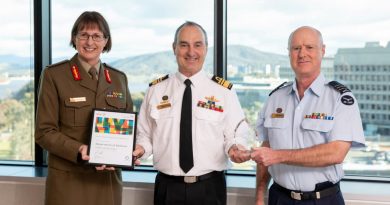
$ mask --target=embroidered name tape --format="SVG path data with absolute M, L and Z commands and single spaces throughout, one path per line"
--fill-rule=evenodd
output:
M 86 101 L 86 97 L 76 97 L 72 98 L 69 98 L 70 102 L 85 102 Z

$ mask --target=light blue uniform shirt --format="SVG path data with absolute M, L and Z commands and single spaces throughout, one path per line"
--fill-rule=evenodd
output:
M 305 148 L 338 140 L 352 142 L 352 146 L 364 146 L 364 135 L 358 105 L 355 98 L 351 92 L 342 93 L 330 85 L 321 73 L 317 78 L 304 93 L 304 97 L 300 101 L 297 89 L 296 82 L 290 83 L 272 93 L 259 115 L 256 127 L 261 141 L 269 141 L 271 148 L 276 150 L 281 149 L 296 149 Z M 342 164 L 333 165 L 325 167 L 307 167 L 282 164 L 276 164 L 269 167 L 269 172 L 276 183 L 288 189 L 306 191 L 313 191 L 315 188 L 315 184 L 327 181 L 335 183 L 339 181 L 344 175 Z

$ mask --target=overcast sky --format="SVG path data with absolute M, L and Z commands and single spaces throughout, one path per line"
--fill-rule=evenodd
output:
M 386 0 L 292 0 L 228 0 L 228 44 L 237 44 L 250 46 L 262 51 L 283 54 L 287 54 L 287 39 L 292 30 L 300 26 L 307 25 L 314 26 L 322 32 L 328 55 L 334 55 L 340 47 L 363 47 L 366 41 L 379 41 L 384 47 L 390 39 L 390 1 Z M 70 30 L 77 17 L 85 10 L 95 10 L 101 12 L 108 22 L 111 28 L 113 43 L 112 51 L 102 57 L 121 58 L 153 52 L 170 50 L 176 28 L 186 20 L 196 21 L 204 26 L 209 36 L 209 44 L 213 46 L 213 10 L 214 2 L 210 0 L 122 0 L 86 0 L 82 1 L 72 0 L 54 0 L 52 4 L 52 35 L 53 57 L 70 57 L 76 52 L 69 46 Z M 0 55 L 9 54 L 14 54 L 22 56 L 30 56 L 32 52 L 31 35 L 33 31 L 31 25 L 33 21 L 30 17 L 32 9 L 32 0 L 14 0 L 2 5 L 0 16 L 0 23 L 2 27 L 0 34 Z

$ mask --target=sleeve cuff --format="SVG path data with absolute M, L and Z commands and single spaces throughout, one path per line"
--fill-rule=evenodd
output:
M 152 146 L 150 144 L 146 144 L 140 143 L 138 144 L 141 145 L 144 149 L 145 151 L 143 155 L 140 159 L 143 160 L 147 159 L 152 153 Z

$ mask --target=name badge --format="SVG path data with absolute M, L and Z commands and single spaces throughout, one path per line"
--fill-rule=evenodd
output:
M 166 108 L 171 107 L 171 103 L 168 101 L 168 97 L 169 96 L 165 95 L 162 97 L 162 101 L 158 104 L 160 105 L 157 105 L 157 109 L 160 109 L 158 110 Z
M 281 108 L 277 108 L 276 111 L 276 113 L 272 113 L 271 116 L 271 118 L 284 118 L 284 116 L 283 109 Z
M 70 98 L 70 100 L 69 98 L 70 102 L 85 102 L 86 101 L 86 97 L 76 97 L 74 98 Z

